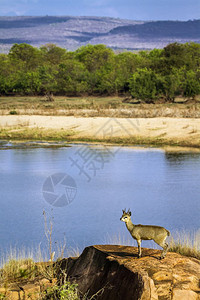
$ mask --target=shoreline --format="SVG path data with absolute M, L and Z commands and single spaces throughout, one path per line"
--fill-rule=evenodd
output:
M 92 117 L 56 116 L 19 115 L 15 116 L 7 115 L 9 116 L 1 116 L 0 121 L 0 140 L 19 141 L 44 141 L 74 143 L 90 143 L 129 146 L 139 145 L 154 147 L 159 147 L 163 148 L 168 146 L 200 149 L 200 120 L 192 118 L 169 118 L 165 117 L 153 118 L 126 118 Z
M 50 148 L 64 148 L 76 146 L 80 146 L 101 147 L 101 148 L 106 147 L 115 147 L 126 148 L 143 151 L 151 150 L 154 151 L 158 150 L 159 151 L 163 151 L 167 153 L 200 153 L 200 147 L 183 146 L 167 145 L 138 144 L 119 144 L 113 143 L 97 142 L 71 141 L 66 142 L 58 141 L 48 141 L 20 140 L 1 140 L 0 138 L 0 151 L 2 150 L 17 149 L 23 149 Z

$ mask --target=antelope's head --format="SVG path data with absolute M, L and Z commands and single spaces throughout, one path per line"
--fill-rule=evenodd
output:
M 125 223 L 129 221 L 131 216 L 131 212 L 129 208 L 127 212 L 124 210 L 122 210 L 123 213 L 121 218 L 119 219 L 124 222 L 125 222 Z

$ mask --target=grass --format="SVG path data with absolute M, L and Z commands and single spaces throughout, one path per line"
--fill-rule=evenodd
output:
M 31 279 L 35 277 L 36 275 L 36 266 L 34 260 L 34 255 L 33 250 L 22 249 L 19 251 L 18 249 L 14 248 L 10 248 L 10 249 L 6 254 L 1 257 L 1 264 L 2 268 L 0 274 L 0 283 L 4 285 L 8 285 L 11 282 L 15 281 L 20 281 L 23 279 Z
M 189 233 L 185 231 L 177 232 L 174 233 L 170 240 L 169 249 L 170 252 L 175 252 L 185 256 L 196 258 L 200 260 L 200 230 L 199 230 L 195 232 L 189 232 Z
M 141 145 L 157 147 L 169 146 L 190 147 L 196 148 L 200 148 L 200 140 L 191 138 L 190 136 L 180 139 L 175 138 L 167 139 L 164 134 L 156 137 L 141 136 L 123 137 L 98 138 L 94 137 L 78 137 L 77 134 L 79 133 L 72 130 L 60 129 L 54 129 L 32 128 L 19 126 L 17 127 L 6 127 L 4 128 L 0 127 L 0 140 L 21 141 L 47 141 L 55 142 L 62 141 L 71 143 L 72 142 L 98 143 L 101 144 L 101 143 L 113 145 L 120 145 L 124 146 L 135 145 Z M 62 146 L 58 144 L 57 147 Z
M 36 291 L 32 291 L 30 298 L 36 294 L 37 294 L 37 299 L 45 300 L 46 299 L 66 299 L 77 300 L 79 299 L 77 285 L 69 283 L 65 278 L 61 285 L 57 283 L 56 276 L 56 271 L 58 267 L 59 259 L 63 258 L 61 255 L 56 264 L 53 260 L 48 260 L 49 255 L 49 251 L 41 251 L 40 246 L 37 250 L 30 249 L 25 249 L 10 248 L 1 258 L 0 281 L 0 289 L 1 287 L 0 299 L 9 299 L 12 288 L 17 286 L 21 287 L 27 284 L 34 284 L 36 288 Z M 41 283 L 43 279 L 47 280 L 49 284 L 41 286 L 40 281 Z M 64 246 L 58 249 L 57 256 L 61 254 Z M 39 292 L 37 289 L 38 286 Z
M 0 129 L 0 139 L 21 140 L 33 140 L 54 141 L 62 141 L 67 139 L 71 136 L 74 136 L 75 133 L 71 130 L 59 129 L 61 130 L 48 129 L 36 128 L 32 128 L 17 126 L 19 127 L 1 128 Z
M 139 104 L 124 103 L 123 101 L 124 97 L 84 97 L 70 97 L 58 96 L 54 97 L 55 101 L 53 102 L 47 102 L 45 97 L 34 97 L 19 96 L 15 97 L 0 97 L 0 114 L 4 115 L 7 114 L 46 115 L 69 115 L 89 117 L 103 116 L 122 117 L 137 118 L 142 117 L 146 118 L 161 117 L 169 117 L 200 118 L 200 102 L 199 100 L 194 103 L 167 103 L 147 104 L 143 103 Z
M 22 109 L 26 110 L 26 109 L 30 111 L 30 109 L 34 110 L 38 110 L 38 112 L 47 110 L 57 110 L 62 109 L 66 110 L 73 109 L 92 109 L 90 108 L 98 109 L 99 107 L 104 108 L 116 108 L 120 106 L 122 102 L 122 98 L 118 97 L 70 97 L 72 98 L 59 96 L 54 97 L 55 101 L 51 102 L 46 101 L 46 97 L 26 97 L 20 96 L 18 97 L 0 97 L 0 110 L 7 110 L 14 111 Z
M 105 143 L 119 145 L 125 146 L 134 145 L 141 145 L 153 147 L 156 146 L 156 147 L 171 146 L 187 147 L 200 148 L 200 140 L 196 140 L 188 138 L 189 139 L 185 138 L 184 140 L 175 138 L 167 139 L 162 136 L 158 137 L 146 137 L 136 136 L 129 138 L 124 137 L 120 138 L 121 137 L 115 137 L 106 139 L 90 138 L 73 138 L 73 136 L 72 136 L 67 139 L 73 141 L 88 142 Z

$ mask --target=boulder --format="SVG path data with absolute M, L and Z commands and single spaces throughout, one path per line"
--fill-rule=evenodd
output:
M 159 260 L 160 254 L 159 250 L 142 248 L 142 258 L 137 259 L 137 248 L 128 246 L 104 245 L 98 245 L 85 248 L 82 254 L 77 258 L 64 259 L 59 263 L 59 267 L 62 271 L 58 274 L 62 277 L 64 273 L 70 281 L 78 284 L 79 291 L 83 295 L 88 294 L 88 298 L 95 294 L 95 299 L 104 300 L 129 300 L 133 299 L 150 300 L 186 300 L 200 299 L 200 261 L 196 259 L 185 257 L 176 253 L 168 252 L 165 259 Z

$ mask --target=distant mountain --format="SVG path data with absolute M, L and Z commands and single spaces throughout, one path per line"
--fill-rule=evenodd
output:
M 117 27 L 111 30 L 110 33 L 115 34 L 123 34 L 136 35 L 141 38 L 165 38 L 163 37 L 175 38 L 200 39 L 200 20 L 195 20 L 193 21 L 188 21 L 184 22 L 178 21 L 161 21 L 147 22 L 143 24 L 137 25 L 130 25 Z
M 131 50 L 144 49 L 161 48 L 168 44 L 176 41 L 182 43 L 191 41 L 200 42 L 200 20 L 188 21 L 184 22 L 178 21 L 154 21 L 150 22 L 126 20 L 104 17 L 82 17 L 60 16 L 26 17 L 5 17 L 0 17 L 0 52 L 8 52 L 13 43 L 21 43 L 25 42 L 38 47 L 47 43 L 54 43 L 61 47 L 66 48 L 70 50 L 74 50 L 83 45 L 89 44 L 97 44 L 102 43 L 114 49 L 127 49 Z
M 36 27 L 40 27 L 38 26 L 53 24 L 66 22 L 71 18 L 69 17 L 62 17 L 50 16 L 47 16 L 43 17 L 0 17 L 0 29 L 13 29 L 17 28 Z

